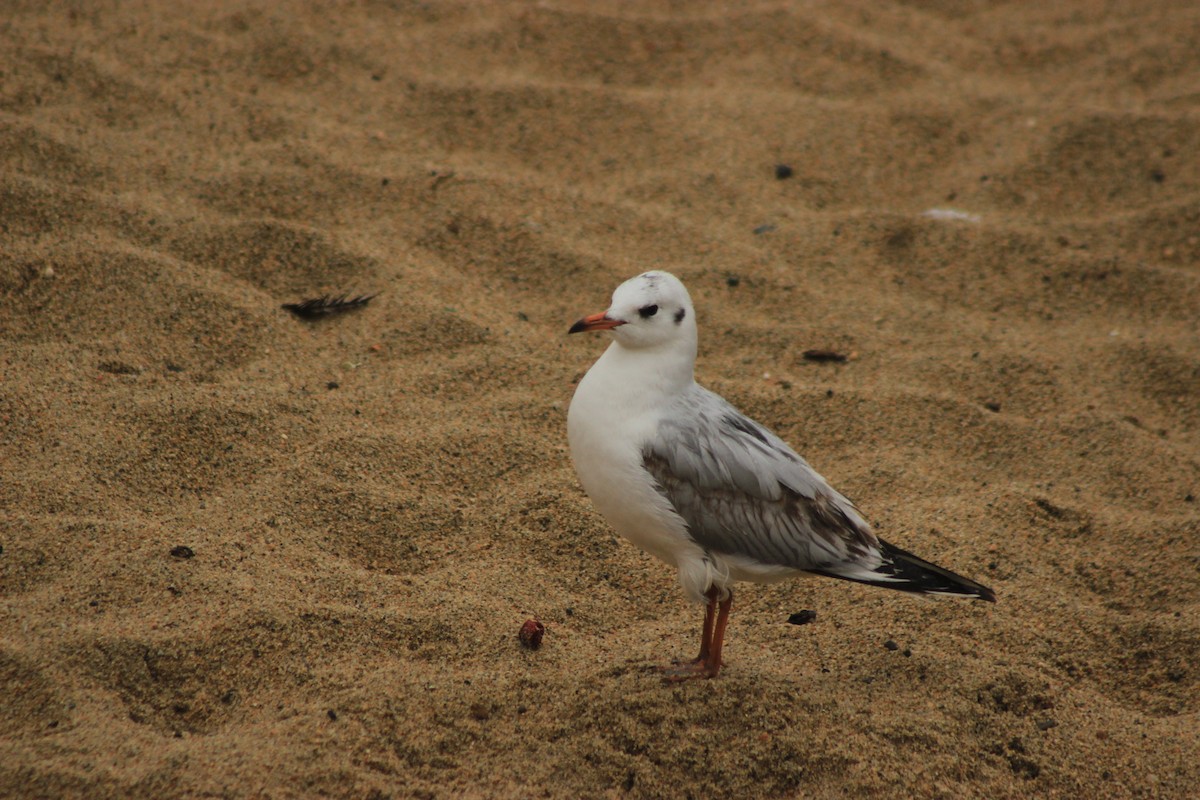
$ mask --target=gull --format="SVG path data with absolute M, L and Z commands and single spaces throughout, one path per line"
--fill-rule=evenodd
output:
M 951 595 L 995 602 L 993 590 L 880 540 L 852 502 L 838 492 L 780 437 L 738 411 L 725 399 L 694 382 L 697 328 L 692 302 L 682 282 L 668 272 L 650 271 L 626 281 L 615 290 L 608 310 L 579 319 L 568 332 L 608 331 L 614 340 L 578 384 L 567 414 L 569 446 L 578 478 L 599 512 L 619 535 L 678 570 L 678 582 L 688 598 L 706 606 L 699 657 L 663 669 L 667 680 L 717 676 L 722 665 L 722 650 L 735 581 L 770 583 L 810 573 L 918 594 Z

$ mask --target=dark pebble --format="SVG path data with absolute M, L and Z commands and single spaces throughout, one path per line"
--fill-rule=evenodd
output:
M 727 286 L 731 287 L 731 288 L 739 286 L 740 282 L 740 277 L 735 275 L 729 275 L 726 279 Z
M 1013 773 L 1028 780 L 1036 779 L 1040 774 L 1040 766 L 1031 760 L 1022 756 L 1009 756 L 1009 762 Z
M 1001 403 L 993 401 L 988 401 L 983 404 L 985 408 L 991 411 L 996 413 L 1000 412 L 1001 408 Z
M 775 230 L 776 226 L 770 223 L 766 223 L 758 226 L 753 229 L 753 233 L 756 235 L 761 235 Z
M 1049 718 L 1040 720 L 1035 724 L 1037 728 L 1042 731 L 1048 730 L 1056 727 L 1058 723 L 1054 720 Z
M 1041 498 L 1036 498 L 1034 502 L 1043 511 L 1050 516 L 1056 519 L 1061 519 L 1065 517 L 1067 512 L 1063 509 L 1055 505 L 1049 501 Z
M 334 390 L 340 388 L 340 384 L 336 381 L 329 381 L 326 385 L 327 390 Z
M 174 557 L 182 559 L 189 559 L 194 557 L 195 553 L 190 547 L 183 545 L 179 545 L 171 549 L 170 554 Z
M 98 369 L 109 374 L 120 375 L 136 375 L 140 374 L 141 370 L 134 366 L 118 361 L 107 361 L 99 364 Z
M 884 644 L 885 648 L 890 651 L 895 651 L 899 649 L 899 645 L 894 641 L 889 639 Z
M 822 349 L 810 349 L 803 352 L 803 359 L 815 362 L 827 362 L 844 363 L 849 359 L 847 355 L 834 351 Z
M 1165 173 L 1160 170 L 1154 169 L 1150 174 L 1153 181 L 1157 183 L 1161 183 L 1165 181 Z
M 787 179 L 793 176 L 794 172 L 793 168 L 785 164 L 777 164 L 775 167 L 775 177 L 779 180 Z
M 327 717 L 332 721 L 337 721 L 338 715 L 335 710 L 329 709 L 327 712 Z
M 817 616 L 815 610 L 806 610 L 791 614 L 787 620 L 789 624 L 796 625 L 803 625 L 811 623 L 815 621 Z

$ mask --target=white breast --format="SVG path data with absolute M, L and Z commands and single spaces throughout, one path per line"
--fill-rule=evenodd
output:
M 616 370 L 611 347 L 584 377 L 577 388 L 568 412 L 568 437 L 572 457 L 580 482 L 598 510 L 619 535 L 671 565 L 678 567 L 685 556 L 702 557 L 702 552 L 687 535 L 684 523 L 654 486 L 653 481 L 642 465 L 642 446 L 656 431 L 663 403 L 646 402 L 645 392 L 630 393 L 628 364 Z M 617 374 L 624 383 L 609 380 Z

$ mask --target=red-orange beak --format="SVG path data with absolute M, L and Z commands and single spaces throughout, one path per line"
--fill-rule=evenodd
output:
M 605 312 L 590 315 L 583 318 L 578 321 L 569 329 L 568 334 L 572 334 L 587 331 L 591 331 L 608 330 L 619 326 L 626 323 L 623 321 L 607 317 Z

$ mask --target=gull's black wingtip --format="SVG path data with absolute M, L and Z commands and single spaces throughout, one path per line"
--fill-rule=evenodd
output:
M 818 574 L 895 590 L 919 594 L 955 596 L 995 603 L 997 599 L 995 591 L 977 582 L 920 558 L 881 539 L 879 539 L 883 563 L 874 571 L 878 578 L 865 577 L 860 574 L 852 576 L 826 570 L 812 570 Z
M 996 603 L 996 595 L 993 589 L 921 558 L 880 539 L 885 565 L 880 571 L 903 583 L 893 588 L 922 593 L 961 596 Z

